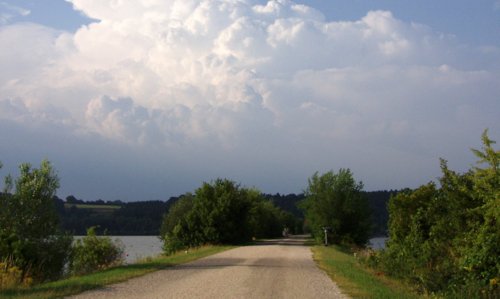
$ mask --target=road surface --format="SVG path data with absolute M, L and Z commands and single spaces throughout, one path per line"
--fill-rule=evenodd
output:
M 304 238 L 300 237 L 292 237 L 287 239 L 270 240 L 251 246 L 245 246 L 233 249 L 189 263 L 159 271 L 118 284 L 111 285 L 105 288 L 83 293 L 71 298 L 191 298 L 328 298 L 346 298 L 326 274 L 316 267 L 309 247 L 303 246 Z

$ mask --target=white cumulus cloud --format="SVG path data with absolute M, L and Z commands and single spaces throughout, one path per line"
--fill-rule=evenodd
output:
M 373 179 L 373 186 L 399 186 L 409 183 L 401 180 L 403 169 L 415 169 L 412 177 L 428 175 L 438 156 L 455 155 L 455 145 L 469 147 L 485 127 L 499 131 L 497 116 L 492 112 L 500 109 L 499 49 L 490 49 L 487 55 L 481 55 L 483 50 L 458 44 L 452 37 L 435 32 L 428 26 L 401 21 L 389 11 L 370 11 L 357 21 L 327 21 L 319 10 L 288 0 L 271 0 L 263 4 L 250 0 L 173 0 L 165 1 L 69 0 L 75 8 L 96 21 L 79 29 L 73 34 L 31 24 L 0 26 L 0 118 L 22 124 L 29 118 L 66 125 L 70 135 L 88 134 L 127 145 L 176 151 L 176 157 L 195 155 L 216 161 L 227 159 L 229 164 L 248 166 L 246 178 L 264 171 L 263 178 L 281 175 L 279 169 L 297 168 L 296 178 L 303 178 L 314 171 L 344 166 L 361 172 L 361 176 Z M 392 167 L 386 178 L 374 175 L 373 169 L 389 170 L 387 164 Z M 227 166 L 228 174 L 240 172 Z

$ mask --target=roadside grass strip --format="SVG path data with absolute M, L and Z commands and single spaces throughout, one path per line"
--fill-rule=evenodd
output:
M 313 246 L 311 249 L 313 253 L 313 257 L 318 266 L 327 273 L 330 277 L 339 287 L 343 293 L 353 298 L 371 298 L 375 299 L 402 298 L 424 298 L 412 292 L 410 288 L 404 285 L 400 282 L 389 278 L 380 273 L 378 273 L 367 268 L 356 259 L 353 254 L 338 246 Z
M 203 246 L 203 247 L 192 249 L 186 252 L 182 251 L 170 256 L 162 256 L 154 258 L 147 258 L 140 262 L 133 264 L 120 266 L 86 275 L 67 278 L 62 280 L 35 285 L 30 287 L 11 289 L 0 291 L 0 298 L 61 298 L 66 296 L 73 295 L 89 290 L 100 288 L 110 284 L 122 282 L 132 278 L 142 276 L 148 273 L 189 262 L 227 250 L 234 248 L 236 246 Z

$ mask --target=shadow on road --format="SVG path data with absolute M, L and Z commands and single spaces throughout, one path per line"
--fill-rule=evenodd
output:
M 252 259 L 235 257 L 226 257 L 213 256 L 191 263 L 181 265 L 168 269 L 171 270 L 196 269 L 210 269 L 228 267 L 275 268 L 291 268 L 296 267 L 295 263 L 303 263 L 302 259 L 295 259 L 292 263 L 291 261 L 281 257 L 260 256 Z M 305 242 L 311 239 L 309 235 L 291 235 L 286 238 L 259 240 L 248 246 L 274 245 L 281 246 L 296 246 L 301 247 L 306 246 Z
M 268 239 L 260 240 L 255 242 L 255 245 L 275 245 L 296 246 L 305 246 L 306 241 L 310 238 L 310 235 L 290 235 L 289 237 L 276 239 Z
M 215 269 L 229 267 L 257 268 L 293 268 L 297 266 L 293 263 L 291 263 L 285 259 L 275 258 L 269 258 L 263 257 L 250 262 L 246 259 L 232 258 L 210 258 L 201 262 L 184 264 L 174 267 L 166 269 L 167 271 L 171 271 L 191 269 Z

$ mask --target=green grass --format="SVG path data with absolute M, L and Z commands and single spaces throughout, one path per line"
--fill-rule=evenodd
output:
M 59 298 L 80 293 L 85 291 L 102 287 L 106 285 L 120 282 L 152 272 L 195 260 L 204 257 L 233 248 L 233 246 L 206 246 L 196 249 L 190 249 L 188 253 L 180 252 L 175 255 L 150 259 L 134 264 L 121 266 L 87 275 L 74 277 L 52 282 L 41 284 L 28 288 L 23 288 L 0 291 L 0 298 Z
M 422 298 L 411 291 L 408 287 L 397 281 L 389 278 L 380 273 L 375 272 L 367 268 L 358 262 L 354 255 L 347 250 L 337 246 L 312 246 L 314 260 L 337 284 L 342 291 L 353 298 Z

